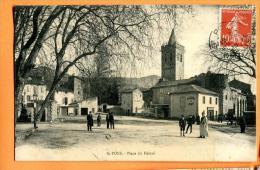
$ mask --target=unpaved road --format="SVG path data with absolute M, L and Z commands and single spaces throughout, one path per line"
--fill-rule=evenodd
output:
M 179 137 L 179 129 L 177 121 L 159 120 L 154 120 L 132 117 L 117 116 L 116 119 L 115 129 L 106 129 L 104 121 L 100 127 L 94 126 L 92 133 L 86 130 L 86 124 L 79 121 L 79 123 L 69 123 L 43 124 L 39 124 L 39 130 L 23 141 L 16 144 L 15 153 L 16 160 L 95 160 L 131 160 L 176 161 L 255 161 L 256 157 L 255 128 L 249 128 L 248 133 L 244 134 L 239 133 L 239 127 L 229 127 L 224 124 L 211 123 L 209 130 L 209 137 L 205 139 L 198 138 L 199 134 L 199 127 L 196 125 L 193 126 L 193 133 L 189 134 L 184 137 Z M 27 124 L 17 124 L 17 131 L 25 129 L 33 125 Z

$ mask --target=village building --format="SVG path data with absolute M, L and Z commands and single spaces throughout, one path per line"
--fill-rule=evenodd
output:
M 74 85 L 73 83 L 74 91 L 74 97 L 75 101 L 80 101 L 89 97 L 93 97 L 91 96 L 90 95 L 90 84 L 85 80 L 87 79 L 83 77 L 73 76 Z
M 244 108 L 248 111 L 255 111 L 256 109 L 256 96 L 252 93 L 251 88 L 251 84 L 246 83 L 238 80 L 237 79 L 233 79 L 233 80 L 229 82 L 230 87 L 232 87 L 236 89 L 239 89 L 245 96 L 246 94 L 246 108 Z
M 154 109 L 155 117 L 169 118 L 173 118 L 180 114 L 178 111 L 186 111 L 190 110 L 190 105 L 187 104 L 189 99 L 186 95 L 185 91 L 179 89 L 186 86 L 191 88 L 196 86 L 198 90 L 199 89 L 203 91 L 210 91 L 211 95 L 215 94 L 218 101 L 217 106 L 214 106 L 214 113 L 212 113 L 212 104 L 204 104 L 205 108 L 203 109 L 209 118 L 209 119 L 214 120 L 217 118 L 216 114 L 231 114 L 237 117 L 242 116 L 247 107 L 250 94 L 252 99 L 253 97 L 249 92 L 247 93 L 244 91 L 250 91 L 248 85 L 244 85 L 244 82 L 240 83 L 228 82 L 228 78 L 227 75 L 209 72 L 205 73 L 186 79 L 184 79 L 184 47 L 176 42 L 175 35 L 173 30 L 167 45 L 162 45 L 161 68 L 161 72 L 162 72 L 160 81 L 152 88 L 153 93 L 152 102 L 152 106 Z M 183 102 L 179 103 L 183 106 L 181 106 L 176 103 L 172 103 L 174 98 L 180 97 L 181 95 Z M 201 110 L 197 109 L 193 114 L 199 115 L 201 114 Z M 198 97 L 193 97 L 201 102 L 199 94 Z M 238 87 L 242 86 L 242 90 Z M 181 113 L 184 114 L 191 114 L 189 113 Z M 177 91 L 178 95 L 174 93 Z M 202 104 L 197 107 L 203 106 Z M 207 107 L 210 109 L 205 109 Z
M 143 98 L 143 94 L 141 90 L 137 88 L 135 89 L 133 89 L 121 91 L 121 107 L 124 111 L 125 114 L 128 115 L 131 113 L 141 113 L 143 110 L 144 102 Z
M 91 110 L 92 114 L 94 114 L 98 112 L 98 98 L 95 96 L 91 96 L 90 93 L 90 84 L 84 79 L 87 79 L 83 77 L 73 76 L 74 86 L 74 92 L 73 90 L 74 96 L 74 100 L 73 102 L 69 104 L 69 108 L 68 109 L 71 114 L 76 116 L 80 116 L 87 115 Z
M 208 73 L 203 73 L 197 76 L 195 76 L 196 80 L 196 84 L 197 84 L 202 87 L 213 91 L 219 94 L 219 113 L 224 115 L 231 114 L 235 116 L 233 117 L 238 117 L 242 116 L 244 111 L 246 110 L 247 100 L 247 94 L 243 93 L 240 89 L 233 87 L 229 84 L 233 84 L 230 82 L 228 82 L 228 76 L 222 74 L 207 72 Z
M 163 80 L 170 80 L 168 81 L 180 80 L 184 79 L 184 46 L 183 46 L 176 42 L 175 33 L 173 28 L 168 43 L 161 46 L 162 60 L 161 59 L 162 72 L 162 76 Z
M 47 90 L 47 86 L 41 83 L 32 83 L 30 84 L 25 84 L 23 91 L 23 104 L 25 104 L 25 105 L 29 103 L 31 103 L 36 100 L 44 100 L 47 95 L 48 91 Z
M 64 116 L 73 115 L 73 113 L 71 109 L 70 111 L 68 105 L 74 101 L 74 93 L 73 91 L 69 91 L 64 89 L 62 90 L 58 90 L 54 92 L 54 100 L 57 104 L 57 116 Z
M 192 83 L 192 79 L 184 79 L 184 54 L 185 50 L 183 46 L 176 42 L 175 33 L 173 28 L 169 40 L 167 44 L 162 45 L 161 50 L 162 55 L 161 56 L 161 78 L 159 82 L 152 88 L 153 92 L 152 102 L 152 106 L 154 109 L 155 115 L 156 117 L 171 118 L 170 109 L 170 92 L 171 92 L 175 91 L 178 86 L 179 85 L 183 84 Z
M 87 115 L 91 110 L 92 114 L 95 114 L 97 111 L 98 113 L 98 101 L 97 97 L 89 97 L 91 98 L 82 99 L 84 100 L 75 101 L 69 104 L 69 110 L 72 115 L 79 116 L 83 116 Z
M 26 109 L 26 113 L 31 121 L 33 121 L 34 112 L 38 110 L 40 105 L 43 101 L 47 95 L 48 93 L 46 85 L 45 85 L 41 82 L 34 82 L 30 81 L 31 79 L 30 80 L 29 78 L 29 82 L 25 84 L 22 94 L 22 108 L 25 109 Z M 47 108 L 44 111 L 42 118 L 42 121 L 46 121 L 48 119 Z M 22 114 L 20 113 L 22 112 L 18 113 L 18 117 Z
M 218 94 L 214 92 L 201 87 L 196 85 L 180 85 L 172 92 L 170 92 L 170 117 L 175 118 L 179 118 L 182 114 L 185 116 L 193 115 L 195 116 L 199 115 L 201 117 L 202 115 L 202 111 L 206 113 L 210 119 L 215 119 L 213 118 L 218 116 L 219 110 L 219 103 Z

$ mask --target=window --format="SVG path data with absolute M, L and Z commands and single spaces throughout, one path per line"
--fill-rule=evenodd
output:
M 212 104 L 212 98 L 210 96 L 209 100 L 209 104 Z
M 225 97 L 226 101 L 228 98 L 228 96 L 226 94 Z
M 180 53 L 180 62 L 182 62 L 182 55 Z
M 215 103 L 217 106 L 218 102 L 218 98 L 215 98 Z
M 33 88 L 34 94 L 37 94 L 38 93 L 37 86 L 34 86 Z
M 30 101 L 31 100 L 29 95 L 27 95 L 27 101 Z
M 68 103 L 68 98 L 66 96 L 64 99 L 64 104 L 67 105 Z
M 205 96 L 203 96 L 203 101 L 202 101 L 204 105 L 205 103 Z

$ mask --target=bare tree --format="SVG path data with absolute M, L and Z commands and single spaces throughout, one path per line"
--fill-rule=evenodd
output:
M 256 45 L 255 37 L 256 15 L 255 8 L 250 6 L 246 6 L 242 8 L 249 9 L 253 9 L 252 36 L 251 46 L 250 46 L 246 48 L 240 48 L 235 46 L 230 48 L 222 47 L 219 46 L 219 38 L 218 38 L 214 40 L 211 38 L 214 36 L 218 36 L 219 33 L 217 29 L 216 30 L 211 32 L 210 35 L 209 41 L 206 48 L 202 51 L 205 56 L 209 56 L 208 61 L 211 65 L 211 67 L 214 71 L 227 74 L 230 76 L 245 75 L 254 78 L 256 78 Z
M 19 112 L 23 87 L 28 74 L 33 68 L 37 67 L 36 59 L 50 56 L 54 70 L 53 80 L 48 93 L 39 110 L 36 115 L 36 120 L 40 118 L 48 101 L 54 92 L 58 84 L 69 70 L 85 59 L 97 54 L 98 48 L 104 46 L 111 51 L 117 49 L 118 53 L 128 51 L 129 53 L 125 59 L 129 61 L 129 56 L 139 59 L 136 53 L 143 47 L 151 47 L 150 41 L 146 41 L 149 36 L 147 32 L 154 22 L 160 21 L 159 17 L 162 13 L 162 6 L 154 6 L 154 8 L 149 8 L 142 6 L 126 6 L 116 5 L 114 6 L 59 6 L 53 7 L 47 6 L 41 7 L 18 7 L 14 8 L 15 39 L 14 41 L 15 55 L 15 109 L 16 120 Z M 164 13 L 170 14 L 176 12 L 169 9 L 171 8 L 165 8 Z
M 29 72 L 34 68 L 36 58 L 45 40 L 49 30 L 55 18 L 59 16 L 63 10 L 63 7 L 44 7 L 38 6 L 40 7 L 18 7 L 14 8 L 14 33 L 15 31 L 14 40 L 14 49 L 15 53 L 14 55 L 15 61 L 14 68 L 15 76 L 14 74 L 15 84 L 15 123 L 18 115 L 21 109 L 22 97 L 22 93 L 24 86 L 25 81 Z

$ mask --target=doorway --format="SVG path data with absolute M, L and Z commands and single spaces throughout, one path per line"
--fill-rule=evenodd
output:
M 88 113 L 88 108 L 81 108 L 81 115 L 87 115 Z
M 207 115 L 209 119 L 210 120 L 214 120 L 214 108 L 210 107 L 208 107 L 207 110 Z
M 61 115 L 63 116 L 67 116 L 68 114 L 68 108 L 66 107 L 61 107 Z

